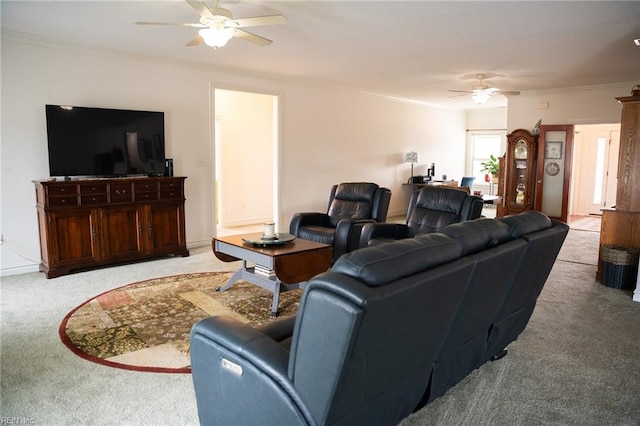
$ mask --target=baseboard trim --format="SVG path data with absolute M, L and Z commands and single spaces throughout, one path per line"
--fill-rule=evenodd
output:
M 23 266 L 6 268 L 0 269 L 0 277 L 4 277 L 34 272 L 39 272 L 39 265 L 29 265 L 27 266 Z
M 207 246 L 211 246 L 212 242 L 210 238 L 209 240 L 202 240 L 198 241 L 190 242 L 187 243 L 187 249 L 189 250 Z

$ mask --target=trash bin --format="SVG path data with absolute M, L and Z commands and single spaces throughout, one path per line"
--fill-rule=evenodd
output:
M 638 274 L 638 266 L 640 254 L 640 249 L 630 247 L 626 247 L 611 245 L 604 245 L 602 249 L 603 251 L 602 256 L 603 264 L 602 283 L 608 287 L 620 289 L 634 289 L 636 285 L 636 281 Z

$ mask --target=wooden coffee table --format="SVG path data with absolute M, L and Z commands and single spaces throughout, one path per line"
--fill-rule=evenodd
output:
M 242 260 L 242 267 L 234 273 L 225 285 L 216 290 L 223 291 L 228 289 L 239 280 L 244 280 L 272 292 L 273 296 L 271 317 L 277 317 L 279 298 L 280 292 L 301 288 L 312 277 L 329 269 L 333 255 L 331 246 L 325 244 L 294 238 L 289 234 L 279 234 L 282 240 L 293 239 L 287 242 L 267 241 L 261 244 L 261 233 L 247 234 L 213 238 L 212 243 L 213 252 L 218 259 L 227 262 Z M 245 241 L 257 241 L 256 245 Z

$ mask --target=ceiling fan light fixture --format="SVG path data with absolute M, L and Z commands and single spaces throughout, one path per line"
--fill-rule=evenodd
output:
M 207 45 L 211 47 L 218 48 L 225 46 L 229 40 L 233 37 L 234 33 L 234 28 L 210 28 L 205 28 L 198 31 L 199 34 Z
M 477 105 L 481 105 L 483 104 L 491 98 L 491 94 L 486 92 L 487 91 L 473 91 L 475 92 L 471 94 L 471 96 L 473 100 Z

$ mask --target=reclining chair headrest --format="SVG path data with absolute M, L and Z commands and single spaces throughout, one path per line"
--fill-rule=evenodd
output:
M 355 183 L 342 183 L 336 186 L 329 206 L 328 213 L 332 226 L 335 227 L 340 220 L 345 219 L 359 220 L 371 218 L 376 193 L 379 187 L 376 183 L 357 182 Z
M 419 192 L 414 194 L 411 199 L 408 212 L 407 223 L 413 235 L 424 233 L 432 233 L 443 227 L 452 223 L 456 223 L 463 219 L 468 219 L 462 217 L 464 207 L 468 205 L 464 202 L 470 198 L 466 192 L 457 189 L 445 187 L 424 187 Z
M 416 205 L 418 208 L 448 212 L 459 214 L 465 199 L 470 195 L 465 192 L 457 189 L 434 187 L 423 187 L 417 195 Z
M 552 222 L 549 217 L 538 211 L 532 210 L 528 210 L 518 214 L 504 217 L 500 220 L 508 226 L 511 238 L 518 238 L 526 234 L 550 228 L 553 226 Z
M 410 238 L 356 250 L 340 257 L 332 267 L 331 272 L 339 272 L 357 279 L 365 284 L 373 287 L 383 285 L 414 274 L 431 269 L 442 264 L 455 260 L 461 256 L 461 250 L 459 244 L 447 236 L 439 234 L 429 234 L 420 239 Z
M 460 244 L 463 255 L 472 254 L 500 244 L 511 239 L 508 226 L 498 220 L 485 218 L 472 220 L 449 225 L 441 229 L 438 232 L 449 236 Z

